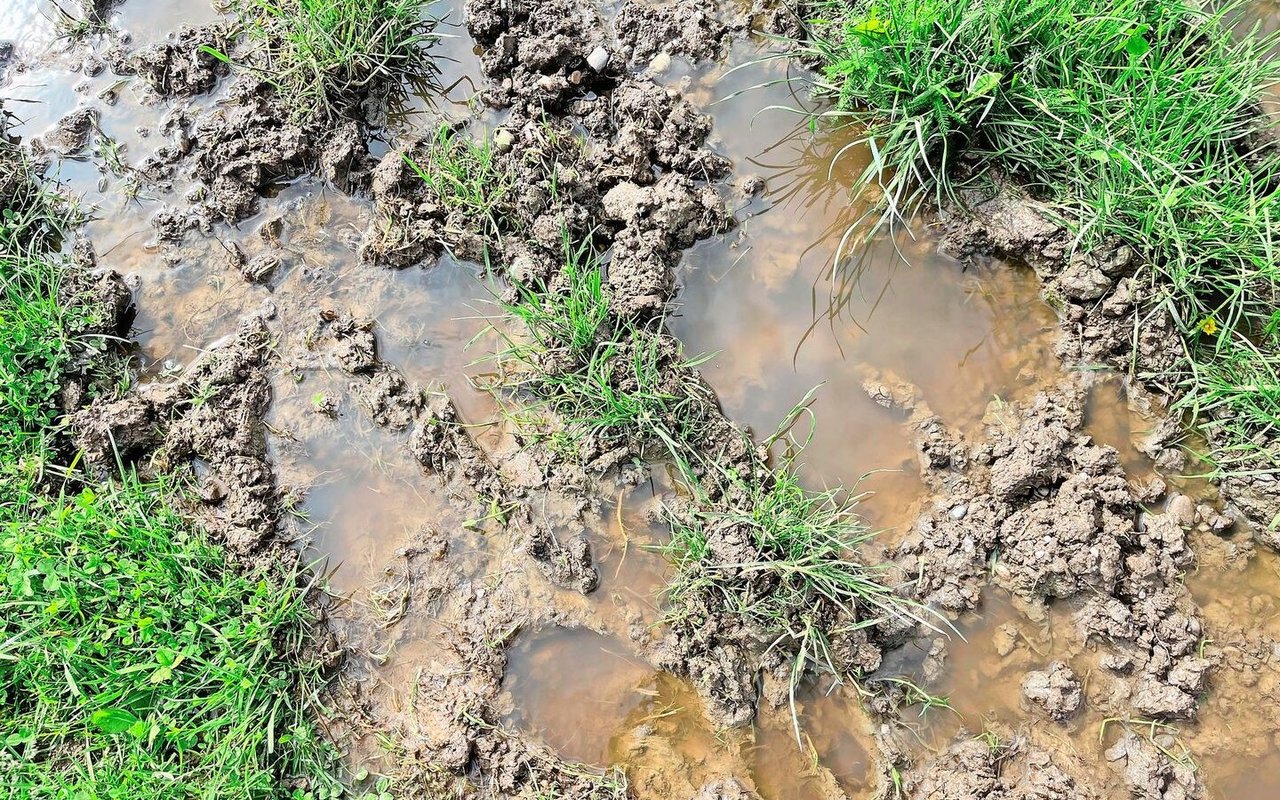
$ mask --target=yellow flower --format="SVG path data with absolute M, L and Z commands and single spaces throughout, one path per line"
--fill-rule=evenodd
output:
M 1208 335 L 1215 335 L 1219 328 L 1217 321 L 1211 316 L 1210 316 L 1203 319 L 1198 326 L 1201 331 Z

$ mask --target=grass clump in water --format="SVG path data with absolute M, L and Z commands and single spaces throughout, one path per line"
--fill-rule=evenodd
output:
M 702 503 L 692 516 L 673 515 L 672 540 L 663 549 L 675 566 L 677 575 L 666 591 L 676 600 L 701 592 L 716 593 L 725 607 L 762 630 L 781 632 L 777 642 L 790 641 L 798 655 L 798 668 L 810 662 L 840 673 L 829 643 L 832 634 L 842 628 L 849 632 L 905 613 L 904 599 L 876 578 L 877 569 L 859 561 L 856 551 L 876 535 L 855 512 L 859 498 L 840 488 L 816 492 L 803 488 L 790 458 L 763 475 L 749 480 L 733 472 L 722 472 L 727 503 Z M 713 539 L 726 538 L 749 545 L 742 550 L 751 557 L 729 562 L 710 553 Z
M 793 451 L 772 467 L 759 466 L 748 476 L 733 468 L 708 466 L 700 480 L 687 462 L 678 461 L 694 500 L 667 509 L 673 536 L 661 549 L 674 568 L 665 591 L 669 609 L 665 621 L 670 625 L 699 627 L 707 608 L 721 608 L 767 640 L 767 647 L 789 659 L 792 717 L 798 742 L 801 733 L 794 695 L 804 676 L 814 669 L 830 674 L 837 681 L 859 681 L 879 663 L 864 661 L 870 628 L 887 622 L 889 630 L 907 630 L 918 624 L 938 631 L 929 611 L 892 588 L 903 581 L 888 573 L 889 567 L 868 564 L 859 553 L 876 535 L 856 513 L 861 497 L 842 488 L 813 491 L 802 486 Z M 799 405 L 784 425 L 790 425 L 808 401 Z
M 494 358 L 498 368 L 495 387 L 525 395 L 535 402 L 524 411 L 551 411 L 563 427 L 559 434 L 563 444 L 575 449 L 586 441 L 602 449 L 626 445 L 634 452 L 641 452 L 647 443 L 659 441 L 674 452 L 683 452 L 696 437 L 707 408 L 714 408 L 714 397 L 695 370 L 707 357 L 685 358 L 677 340 L 664 332 L 661 318 L 639 321 L 621 318 L 611 313 L 599 257 L 589 244 L 575 246 L 564 234 L 564 263 L 550 281 L 537 280 L 514 286 L 514 299 L 501 305 L 506 318 L 516 323 L 513 330 L 495 324 L 504 345 Z
M 434 40 L 432 33 L 435 21 L 426 14 L 431 0 L 240 0 L 239 9 L 249 35 L 261 43 L 266 57 L 265 69 L 280 91 L 303 115 L 318 110 L 338 114 L 358 105 L 365 96 L 378 87 L 427 78 L 432 74 L 432 64 L 425 50 Z
M 1228 470 L 1235 456 L 1256 452 L 1256 441 L 1273 439 L 1280 422 L 1280 343 L 1273 324 L 1280 304 L 1280 270 L 1274 257 L 1280 238 L 1280 149 L 1271 144 L 1275 126 L 1260 115 L 1259 98 L 1280 79 L 1280 63 L 1267 58 L 1278 39 L 1256 33 L 1232 34 L 1243 5 L 1234 2 L 1215 12 L 1185 0 L 855 0 L 822 3 L 809 16 L 810 52 L 822 65 L 821 87 L 836 100 L 836 112 L 857 122 L 874 156 L 858 187 L 879 198 L 873 229 L 901 222 L 925 204 L 946 205 L 985 179 L 992 167 L 1025 187 L 1068 227 L 1081 251 L 1118 238 L 1134 247 L 1145 263 L 1144 284 L 1184 333 L 1185 361 L 1178 375 L 1153 376 L 1181 390 L 1183 409 L 1213 413 L 1222 436 L 1218 458 Z
M 403 160 L 440 204 L 452 213 L 456 212 L 469 229 L 478 228 L 480 234 L 497 238 L 501 235 L 505 215 L 503 211 L 514 187 L 514 176 L 495 162 L 494 146 L 488 138 L 476 142 L 459 134 L 448 125 L 441 125 L 433 138 L 422 143 L 415 149 L 416 157 L 408 153 L 402 154 Z

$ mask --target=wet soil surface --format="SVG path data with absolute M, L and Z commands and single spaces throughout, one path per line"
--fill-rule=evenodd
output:
M 323 655 L 334 665 L 327 727 L 352 767 L 394 775 L 402 795 L 727 798 L 944 797 L 948 798 L 1269 797 L 1276 793 L 1280 572 L 1267 531 L 1249 526 L 1271 509 L 1258 486 L 1207 484 L 1158 397 L 1109 369 L 1131 354 L 1132 263 L 1122 250 L 1064 261 L 1057 232 L 1016 199 L 1004 197 L 851 259 L 840 252 L 859 157 L 838 134 L 811 131 L 793 110 L 809 108 L 799 65 L 759 58 L 794 21 L 768 4 L 473 1 L 436 10 L 455 26 L 434 48 L 442 90 L 410 95 L 396 110 L 302 123 L 258 80 L 207 57 L 199 44 L 241 48 L 224 16 L 198 2 L 128 0 L 96 14 L 92 36 L 69 45 L 57 40 L 56 9 L 37 5 L 0 17 L 11 62 L 2 94 L 16 133 L 94 212 L 78 262 L 114 306 L 133 304 L 137 387 L 113 400 L 66 399 L 74 440 L 91 468 L 109 472 L 117 456 L 164 468 L 193 464 L 208 524 L 240 559 L 325 559 Z M 714 354 L 697 372 L 669 371 L 699 398 L 708 456 L 751 468 L 747 429 L 768 433 L 819 383 L 802 463 L 810 485 L 854 484 L 870 493 L 859 509 L 882 533 L 868 557 L 896 568 L 904 592 L 944 614 L 936 629 L 859 640 L 866 676 L 858 685 L 812 674 L 790 699 L 768 652 L 710 603 L 694 625 L 664 626 L 663 508 L 681 502 L 666 465 L 634 442 L 593 442 L 570 458 L 522 435 L 483 386 L 496 337 L 486 327 L 510 281 L 552 280 L 566 231 L 606 252 L 611 314 L 661 323 L 666 348 Z M 441 125 L 493 144 L 496 162 L 516 176 L 493 221 L 442 201 L 407 166 L 430 149 Z M 1172 337 L 1156 323 L 1137 339 L 1138 359 L 1158 366 Z

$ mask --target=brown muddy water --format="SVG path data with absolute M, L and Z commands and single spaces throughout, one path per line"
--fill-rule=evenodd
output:
M 354 670 L 374 690 L 411 704 L 424 664 L 449 663 L 431 614 L 400 616 L 414 577 L 397 565 L 427 526 L 444 532 L 458 564 L 456 579 L 483 591 L 495 574 L 532 568 L 505 554 L 503 526 L 477 516 L 446 481 L 423 473 L 399 434 L 374 424 L 348 394 L 350 377 L 309 347 L 316 310 L 331 309 L 375 321 L 380 357 L 415 383 L 448 392 L 483 447 L 499 450 L 510 438 L 490 398 L 470 386 L 486 343 L 467 346 L 485 327 L 493 290 L 476 266 L 444 258 L 434 267 L 392 272 L 359 264 L 353 246 L 372 213 L 370 204 L 306 179 L 283 185 L 257 216 L 166 250 L 153 241 L 149 219 L 166 196 L 123 196 L 124 177 L 104 168 L 100 153 L 56 163 L 53 170 L 97 212 L 87 227 L 103 265 L 136 277 L 138 356 L 147 380 L 175 371 L 232 331 L 245 313 L 272 306 L 281 335 L 270 423 L 272 459 L 293 500 L 290 526 L 308 555 L 327 564 L 335 618 L 364 649 Z M 964 264 L 941 253 L 923 225 L 868 254 L 857 270 L 834 259 L 853 216 L 846 191 L 863 163 L 835 134 L 812 133 L 795 109 L 807 108 L 800 88 L 749 88 L 784 77 L 779 61 L 748 66 L 757 45 L 739 45 L 726 66 L 696 71 L 675 66 L 666 78 L 714 117 L 718 151 L 735 161 L 737 176 L 760 175 L 766 189 L 741 201 L 739 229 L 689 250 L 680 268 L 681 294 L 669 326 L 691 352 L 715 353 L 704 371 L 730 416 L 768 433 L 814 388 L 812 411 L 791 431 L 812 486 L 842 483 L 868 491 L 862 511 L 890 542 L 913 520 L 925 494 L 904 420 L 871 401 L 862 387 L 869 374 L 893 376 L 917 385 L 947 426 L 976 433 L 989 404 L 1022 400 L 1064 375 L 1052 351 L 1058 328 L 1030 270 L 998 262 Z M 649 480 L 605 498 L 585 521 L 602 583 L 590 597 L 551 588 L 531 573 L 529 595 L 558 610 L 564 625 L 513 626 L 509 640 L 500 702 L 504 723 L 534 735 L 566 759 L 625 768 L 638 797 L 668 797 L 673 789 L 729 774 L 749 780 L 766 800 L 871 796 L 874 721 L 863 711 L 853 687 L 811 682 L 798 695 L 799 744 L 787 709 L 765 710 L 747 731 L 716 732 L 705 720 L 691 686 L 649 665 L 630 642 L 659 618 L 665 564 L 650 548 L 667 537 L 652 513 L 669 487 L 662 465 L 653 465 Z M 883 674 L 913 678 L 951 707 L 909 710 L 920 756 L 944 747 L 959 731 L 1027 731 L 1080 755 L 1097 770 L 1098 785 L 1122 791 L 1105 755 L 1125 723 L 1087 710 L 1064 726 L 1040 720 L 1022 706 L 1021 677 L 1053 660 L 1066 661 L 1094 692 L 1097 653 L 1078 639 L 1069 602 L 1029 608 L 990 588 L 981 612 L 958 618 L 939 677 L 929 683 L 922 668 L 935 637 L 913 641 L 891 656 Z M 1242 557 L 1235 538 L 1202 535 L 1200 569 L 1187 579 L 1217 645 L 1229 654 L 1201 704 L 1200 722 L 1148 728 L 1165 749 L 1198 765 L 1214 798 L 1280 797 L 1280 678 L 1248 655 L 1280 635 L 1280 563 L 1271 553 Z M 16 133 L 36 136 L 83 102 L 99 107 L 101 130 L 132 160 L 155 148 L 154 128 L 165 109 L 109 71 L 87 79 L 58 47 L 55 6 L 26 0 L 0 7 L 0 39 L 18 42 L 15 57 L 41 66 L 10 75 L 2 93 L 22 121 Z M 388 142 L 469 115 L 479 77 L 466 30 L 456 26 L 439 47 L 443 93 L 416 95 L 385 132 Z M 1148 475 L 1154 468 L 1135 446 L 1153 423 L 1129 407 L 1117 380 L 1098 379 L 1087 410 L 1090 434 L 1117 449 L 1130 476 Z M 212 20 L 218 12 L 192 0 L 127 0 L 109 20 L 139 43 L 157 41 L 179 24 Z M 228 240 L 238 242 L 248 256 L 274 251 L 284 263 L 264 286 L 247 282 L 220 257 Z M 1172 485 L 1212 497 L 1212 487 L 1166 474 Z M 353 759 L 380 764 L 376 744 L 364 740 Z M 316 412 L 329 399 L 338 403 L 334 419 Z M 197 103 L 223 102 L 216 92 Z

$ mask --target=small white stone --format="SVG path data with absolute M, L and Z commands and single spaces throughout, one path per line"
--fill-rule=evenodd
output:
M 609 61 L 609 52 L 603 45 L 597 45 L 587 57 L 587 63 L 594 71 L 599 72 L 603 70 L 607 65 Z
M 656 75 L 666 73 L 671 68 L 671 56 L 664 51 L 656 54 L 651 60 L 649 64 L 649 71 Z
M 952 518 L 958 520 L 963 519 L 967 513 L 967 505 L 961 504 L 950 509 L 949 513 Z
M 506 152 L 513 146 L 514 138 L 513 134 L 505 128 L 498 128 L 494 133 L 492 139 L 495 148 L 500 152 Z

